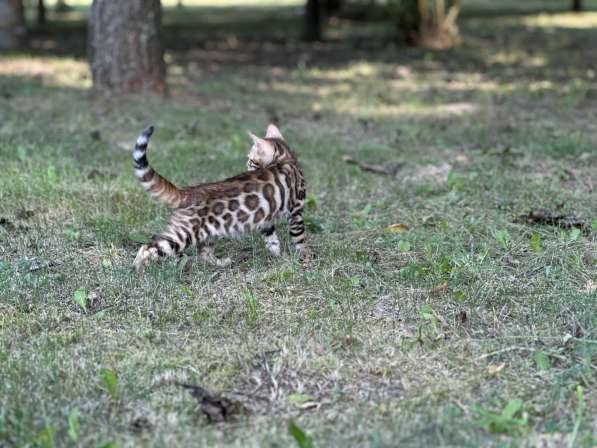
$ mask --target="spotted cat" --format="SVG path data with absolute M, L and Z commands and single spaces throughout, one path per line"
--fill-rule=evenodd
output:
M 249 171 L 221 181 L 180 188 L 160 175 L 149 165 L 146 152 L 149 140 L 155 129 L 150 125 L 138 138 L 132 154 L 135 175 L 147 192 L 157 199 L 168 203 L 174 210 L 167 228 L 161 233 L 153 236 L 151 242 L 140 248 L 134 262 L 135 269 L 140 270 L 152 259 L 180 254 L 189 247 L 196 246 L 201 259 L 221 265 L 229 264 L 230 259 L 217 260 L 207 242 L 214 238 L 235 236 L 257 231 L 264 235 L 267 249 L 275 255 L 280 255 L 280 244 L 274 225 L 279 219 L 286 219 L 293 247 L 299 255 L 304 253 L 305 234 L 303 216 L 305 193 L 304 175 L 295 155 L 276 126 L 272 124 L 267 129 L 265 137 L 261 138 L 249 133 L 253 143 L 249 153 L 247 165 Z

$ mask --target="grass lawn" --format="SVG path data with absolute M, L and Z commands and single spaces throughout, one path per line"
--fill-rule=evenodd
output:
M 597 93 L 597 13 L 482 17 L 467 13 L 461 22 L 462 46 L 440 53 L 396 46 L 386 37 L 389 26 L 334 23 L 328 42 L 312 46 L 275 37 L 300 28 L 294 6 L 282 6 L 280 22 L 241 27 L 241 32 L 202 33 L 172 20 L 180 11 L 166 10 L 170 96 L 111 99 L 91 94 L 87 64 L 81 56 L 81 22 L 61 33 L 52 27 L 34 32 L 29 52 L 0 56 L 0 446 L 235 446 L 242 447 L 327 446 L 499 446 L 592 447 L 597 443 Z M 130 149 L 138 133 L 150 122 L 157 127 L 148 152 L 153 167 L 179 184 L 217 180 L 243 171 L 250 142 L 245 130 L 263 133 L 268 122 L 277 122 L 302 162 L 308 186 L 308 243 L 318 256 L 306 267 L 288 256 L 278 260 L 267 254 L 261 236 L 217 242 L 216 253 L 234 259 L 226 269 L 197 263 L 183 269 L 172 260 L 152 265 L 140 276 L 130 268 L 138 247 L 167 222 L 168 209 L 152 201 L 133 177 Z M 195 384 L 233 401 L 240 415 L 223 422 L 209 423 L 196 399 L 178 383 Z M 585 231 L 521 222 L 520 216 L 538 209 L 586 219 Z M 346 159 L 390 170 L 390 176 L 364 170 Z M 233 10 L 204 11 L 224 18 Z M 284 226 L 279 226 L 285 247 L 289 243 Z M 202 20 L 202 7 L 191 9 Z

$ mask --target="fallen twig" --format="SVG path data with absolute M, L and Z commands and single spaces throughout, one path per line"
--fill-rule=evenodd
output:
M 200 386 L 177 382 L 175 384 L 187 390 L 198 402 L 200 411 L 205 415 L 210 422 L 218 422 L 227 421 L 239 414 L 245 411 L 244 406 L 239 402 L 220 395 L 212 394 Z
M 538 209 L 528 213 L 528 214 L 519 216 L 514 222 L 523 224 L 534 225 L 551 225 L 563 228 L 578 228 L 582 230 L 588 231 L 588 226 L 586 221 L 584 218 L 567 215 L 555 215 L 544 209 Z
M 399 171 L 402 168 L 403 164 L 398 164 L 386 166 L 385 165 L 369 164 L 362 163 L 357 161 L 350 156 L 346 155 L 342 157 L 343 161 L 349 164 L 357 165 L 361 170 L 378 174 L 393 176 L 396 176 Z

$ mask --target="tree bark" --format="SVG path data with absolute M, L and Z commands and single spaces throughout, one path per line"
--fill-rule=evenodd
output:
M 327 17 L 332 17 L 339 14 L 341 12 L 343 5 L 343 0 L 325 0 L 324 5 L 325 13 Z
M 460 10 L 460 0 L 394 0 L 389 3 L 389 11 L 402 37 L 408 44 L 437 49 L 447 49 L 460 41 L 457 24 L 457 20 Z
M 106 92 L 115 94 L 150 90 L 161 93 L 165 91 L 165 67 L 161 37 L 161 9 L 159 0 L 94 0 L 91 9 L 88 38 L 89 46 L 89 58 L 94 88 Z
M 58 12 L 66 12 L 71 10 L 72 8 L 67 4 L 66 4 L 65 0 L 57 0 L 55 7 L 55 11 Z
M 15 49 L 23 44 L 26 34 L 23 5 L 21 0 L 0 0 L 0 50 L 10 50 Z
M 307 0 L 304 17 L 304 39 L 310 41 L 320 41 L 322 38 L 322 27 L 321 6 L 319 0 Z
M 582 0 L 573 0 L 572 3 L 572 10 L 576 12 L 578 12 L 582 11 Z
M 42 26 L 46 24 L 47 22 L 47 18 L 46 9 L 45 5 L 44 0 L 38 0 L 37 3 L 37 24 L 38 26 Z

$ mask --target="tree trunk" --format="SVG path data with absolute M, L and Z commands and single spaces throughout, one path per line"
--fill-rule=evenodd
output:
M 310 41 L 320 41 L 322 38 L 322 27 L 321 6 L 319 0 L 308 0 L 305 7 L 304 24 L 304 39 Z
M 337 15 L 340 13 L 343 6 L 343 0 L 325 0 L 324 5 L 325 13 L 327 17 L 332 17 Z
M 458 29 L 456 21 L 460 10 L 460 0 L 393 0 L 388 3 L 390 12 L 403 38 L 407 43 L 435 49 L 443 49 L 451 47 L 460 41 Z
M 582 11 L 582 0 L 573 0 L 572 3 L 572 10 L 576 12 L 578 12 Z
M 91 9 L 88 38 L 89 44 L 89 58 L 94 88 L 111 93 L 123 93 L 149 90 L 161 93 L 165 91 L 165 67 L 161 37 L 161 9 L 159 0 L 94 0 Z
M 40 26 L 44 26 L 47 22 L 46 8 L 45 5 L 44 0 L 38 0 L 37 3 L 37 25 Z
M 0 0 L 0 50 L 10 50 L 18 48 L 19 46 L 23 44 L 26 33 L 22 0 Z
M 57 0 L 55 7 L 55 11 L 58 12 L 66 12 L 71 10 L 72 8 L 67 4 L 66 4 L 65 0 Z

